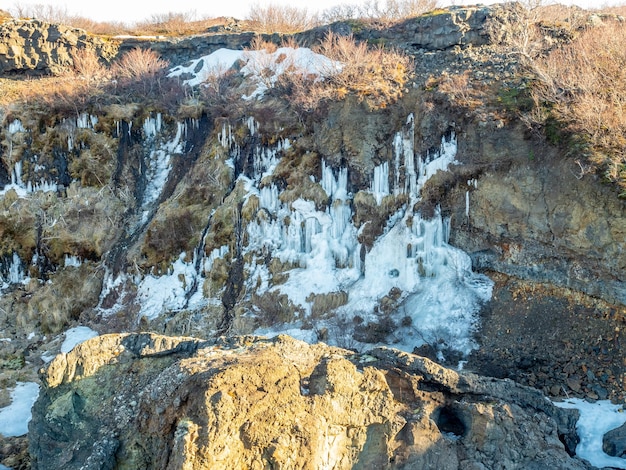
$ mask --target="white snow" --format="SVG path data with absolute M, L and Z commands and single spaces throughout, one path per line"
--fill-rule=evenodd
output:
M 608 467 L 626 469 L 626 459 L 610 456 L 603 452 L 602 443 L 604 434 L 626 423 L 626 414 L 623 405 L 615 405 L 607 400 L 599 401 L 592 403 L 576 398 L 572 398 L 559 402 L 553 402 L 557 406 L 563 408 L 574 408 L 580 410 L 580 416 L 576 426 L 580 441 L 576 448 L 576 456 L 586 460 L 594 466 L 599 468 Z
M 140 282 L 138 288 L 138 297 L 141 308 L 138 318 L 145 317 L 150 320 L 155 318 L 165 311 L 178 311 L 186 307 L 187 301 L 187 295 L 189 294 L 195 279 L 198 274 L 195 269 L 194 262 L 186 263 L 184 261 L 186 254 L 182 253 L 179 258 L 173 265 L 171 272 L 162 276 L 147 275 Z
M 310 50 L 309 48 L 298 48 L 282 47 L 271 53 L 264 50 L 245 51 L 225 49 L 223 48 L 193 61 L 187 66 L 180 65 L 171 69 L 167 77 L 193 77 L 185 79 L 183 83 L 191 86 L 195 86 L 206 83 L 212 79 L 218 79 L 230 70 L 234 70 L 237 63 L 242 65 L 240 72 L 253 86 L 252 91 L 242 97 L 247 100 L 262 97 L 267 90 L 273 87 L 283 73 L 295 73 L 308 77 L 318 79 L 338 73 L 341 69 L 342 65 Z
M 70 352 L 75 346 L 82 343 L 87 340 L 92 338 L 98 336 L 97 332 L 88 327 L 82 326 L 72 328 L 68 329 L 65 333 L 65 338 L 61 346 L 61 352 L 66 353 Z
M 31 419 L 31 408 L 37 399 L 39 392 L 39 385 L 33 382 L 19 383 L 11 393 L 11 405 L 0 409 L 0 433 L 5 437 L 13 437 L 25 435 L 28 431 L 28 424 Z

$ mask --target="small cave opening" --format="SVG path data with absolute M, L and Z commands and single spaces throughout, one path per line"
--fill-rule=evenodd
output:
M 445 434 L 461 437 L 465 435 L 467 430 L 466 426 L 461 418 L 458 410 L 450 406 L 445 406 L 437 409 L 433 416 L 435 423 L 440 431 Z

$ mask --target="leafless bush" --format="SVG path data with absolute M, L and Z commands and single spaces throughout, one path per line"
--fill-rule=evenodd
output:
M 619 184 L 622 189 L 626 189 L 626 51 L 623 46 L 626 39 L 626 26 L 618 21 L 606 21 L 603 25 L 590 27 L 572 42 L 554 50 L 544 58 L 533 61 L 530 68 L 537 79 L 533 91 L 536 109 L 545 111 L 542 116 L 535 115 L 535 122 L 544 123 L 546 119 L 552 119 L 562 123 L 568 133 L 585 136 L 590 147 L 589 158 L 594 165 L 604 168 L 609 179 Z
M 57 6 L 49 4 L 27 4 L 25 5 L 17 3 L 10 11 L 15 18 L 35 18 L 46 22 L 68 24 L 71 16 L 65 6 Z
M 167 61 L 161 59 L 157 53 L 149 49 L 136 48 L 123 55 L 121 59 L 112 66 L 112 74 L 118 81 L 120 86 L 126 89 L 130 92 L 136 91 L 145 94 L 151 95 L 160 88 L 161 82 L 169 65 Z
M 73 73 L 77 75 L 77 77 L 86 81 L 91 84 L 98 85 L 108 78 L 109 72 L 106 66 L 102 64 L 98 55 L 93 49 L 83 48 L 74 50 L 71 54 L 73 63 Z
M 135 48 L 123 55 L 119 62 L 114 65 L 114 75 L 119 78 L 138 80 L 152 77 L 164 71 L 170 64 L 166 61 L 161 59 L 156 52 L 148 49 Z
M 361 17 L 367 18 L 387 23 L 393 22 L 420 15 L 428 11 L 436 8 L 438 4 L 437 0 L 385 0 L 384 4 L 377 0 L 367 0 L 362 7 Z
M 378 0 L 368 0 L 362 4 L 343 4 L 337 5 L 325 10 L 321 16 L 324 23 L 329 23 L 337 21 L 345 21 L 355 19 L 362 19 L 380 23 L 387 24 L 418 16 L 433 9 L 437 8 L 439 2 L 436 0 L 385 0 L 383 3 Z
M 267 6 L 263 6 L 256 4 L 251 7 L 247 16 L 250 28 L 254 31 L 258 32 L 271 33 L 275 32 L 290 33 L 306 30 L 318 25 L 319 23 L 318 19 L 305 8 L 301 8 L 293 6 L 271 4 Z

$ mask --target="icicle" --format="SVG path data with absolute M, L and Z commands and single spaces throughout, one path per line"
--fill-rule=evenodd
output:
M 224 245 L 220 247 L 212 250 L 208 257 L 204 260 L 204 272 L 210 272 L 214 263 L 216 259 L 223 258 L 229 251 L 229 245 Z
M 24 278 L 24 273 L 21 265 L 21 261 L 17 253 L 13 252 L 12 261 L 9 270 L 8 277 L 9 283 L 13 284 L 17 284 L 23 282 Z
M 260 207 L 267 209 L 271 213 L 276 213 L 280 205 L 280 201 L 278 197 L 278 188 L 273 184 L 270 186 L 261 188 L 260 193 Z
M 218 135 L 218 139 L 223 148 L 230 148 L 233 142 L 232 131 L 230 124 L 229 123 L 227 129 L 227 123 L 223 121 L 222 131 Z
M 321 184 L 327 195 L 333 199 L 347 199 L 347 183 L 348 179 L 347 174 L 347 168 L 340 168 L 338 177 L 335 179 L 334 173 L 331 167 L 326 166 L 324 159 L 322 162 L 322 177 Z
M 73 255 L 71 256 L 66 254 L 64 260 L 64 267 L 80 267 L 82 263 L 82 262 L 78 257 Z
M 7 130 L 10 135 L 12 135 L 19 132 L 26 132 L 26 130 L 23 126 L 21 121 L 18 119 L 14 119 L 9 125 Z
M 247 122 L 247 126 L 250 132 L 250 135 L 253 136 L 255 135 L 257 131 L 259 126 L 258 124 L 253 117 L 248 117 Z
M 162 124 L 162 117 L 161 113 L 157 113 L 156 118 L 150 117 L 146 118 L 143 125 L 144 136 L 148 139 L 154 138 L 161 130 Z
M 465 194 L 465 214 L 467 218 L 469 218 L 469 214 L 470 202 L 469 190 L 467 190 Z
M 371 190 L 375 197 L 377 203 L 379 206 L 385 196 L 389 195 L 389 166 L 388 162 L 386 162 L 374 168 L 374 176 L 372 181 Z

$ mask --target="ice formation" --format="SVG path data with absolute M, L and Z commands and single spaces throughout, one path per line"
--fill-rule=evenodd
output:
M 146 140 L 146 145 L 150 148 L 150 152 L 146 167 L 146 184 L 141 205 L 143 211 L 142 224 L 148 220 L 149 210 L 153 204 L 157 201 L 167 181 L 171 167 L 171 158 L 173 154 L 178 154 L 182 153 L 184 144 L 182 135 L 186 134 L 186 127 L 184 123 L 177 123 L 176 134 L 171 140 L 163 142 L 156 142 L 158 136 L 160 135 L 162 127 L 162 118 L 160 112 L 154 117 L 146 118 L 143 125 L 143 129 Z
M 296 304 L 310 311 L 309 295 L 343 291 L 348 293 L 348 304 L 338 309 L 337 314 L 349 316 L 357 314 L 367 321 L 377 321 L 377 304 L 395 287 L 404 292 L 404 301 L 396 315 L 410 318 L 410 326 L 403 329 L 393 341 L 395 346 L 410 350 L 426 341 L 443 341 L 447 347 L 467 353 L 475 346 L 471 336 L 477 321 L 476 316 L 481 304 L 491 297 L 492 282 L 487 278 L 472 272 L 470 259 L 465 253 L 449 245 L 449 222 L 438 213 L 429 221 L 411 211 L 425 182 L 438 171 L 444 171 L 456 160 L 456 139 L 453 134 L 442 140 L 439 150 L 422 157 L 416 156 L 413 147 L 413 116 L 409 116 L 405 128 L 394 137 L 394 194 L 409 194 L 411 202 L 405 210 L 390 219 L 388 227 L 361 263 L 361 247 L 357 240 L 357 231 L 352 223 L 351 196 L 348 190 L 348 174 L 346 168 L 333 169 L 323 162 L 320 184 L 331 200 L 326 211 L 315 210 L 314 202 L 298 199 L 289 206 L 280 203 L 277 191 L 272 187 L 257 190 L 252 183 L 248 189 L 258 194 L 263 208 L 269 213 L 268 217 L 250 223 L 247 228 L 249 243 L 247 249 L 261 253 L 270 249 L 273 255 L 298 267 L 290 271 L 287 282 L 274 288 L 285 294 Z M 375 168 L 370 190 L 379 204 L 390 192 L 389 164 L 382 164 Z

